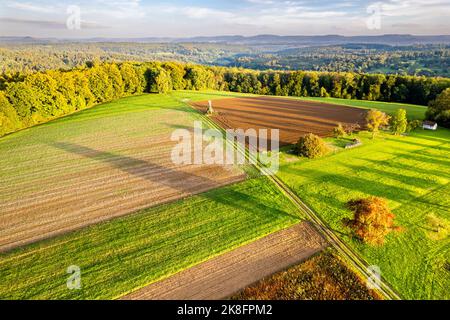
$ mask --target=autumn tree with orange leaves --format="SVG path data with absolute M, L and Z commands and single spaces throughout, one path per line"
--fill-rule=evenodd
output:
M 371 197 L 363 199 L 349 201 L 347 205 L 354 213 L 354 219 L 345 218 L 343 221 L 346 226 L 352 229 L 356 237 L 367 243 L 374 245 L 380 245 L 384 244 L 385 238 L 391 231 L 400 231 L 400 228 L 394 225 L 394 215 L 390 210 L 387 202 L 385 199 L 377 197 Z

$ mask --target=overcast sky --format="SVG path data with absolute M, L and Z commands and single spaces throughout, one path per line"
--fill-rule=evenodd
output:
M 140 0 L 62 0 L 58 1 L 42 0 L 0 0 L 0 36 L 23 36 L 68 38 L 85 37 L 161 37 L 166 36 L 185 37 L 189 36 L 277 34 L 284 35 L 314 35 L 325 34 L 364 35 L 393 33 L 426 34 L 450 34 L 450 0 L 415 0 L 349 1 L 345 0 L 325 1 L 299 0 L 280 1 L 276 0 L 230 0 L 226 1 L 206 0 L 183 1 L 175 0 L 160 1 Z M 79 27 L 76 21 L 81 21 Z

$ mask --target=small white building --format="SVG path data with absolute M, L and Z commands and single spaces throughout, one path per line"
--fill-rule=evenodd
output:
M 423 129 L 428 130 L 435 130 L 433 131 L 437 130 L 438 126 L 439 125 L 435 122 L 429 121 L 424 121 L 423 124 Z

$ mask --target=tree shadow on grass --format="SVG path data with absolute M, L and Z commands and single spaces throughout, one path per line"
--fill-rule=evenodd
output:
M 397 139 L 389 137 L 386 137 L 385 140 L 390 142 L 397 143 L 401 143 L 405 144 L 412 145 L 424 148 L 433 148 L 440 149 L 446 151 L 450 151 L 450 148 L 445 147 L 445 145 L 449 143 L 448 141 L 442 140 L 435 141 L 441 143 L 437 145 L 423 144 L 415 141 L 411 141 L 411 139 Z M 420 139 L 420 137 L 413 137 L 416 139 Z M 422 140 L 426 140 L 425 141 L 429 140 L 427 136 L 427 138 Z
M 370 180 L 360 177 L 353 177 L 345 173 L 339 174 L 330 173 L 317 170 L 309 170 L 305 173 L 304 171 L 296 169 L 292 169 L 291 172 L 308 177 L 307 173 L 311 173 L 314 177 L 320 177 L 319 181 L 316 179 L 315 183 L 319 182 L 330 183 L 344 189 L 363 193 L 374 196 L 387 198 L 395 201 L 404 200 L 409 200 L 412 196 L 410 192 L 401 188 L 394 186 L 385 184 L 378 181 Z
M 59 149 L 98 161 L 106 163 L 122 171 L 132 175 L 158 184 L 162 184 L 179 192 L 181 197 L 200 193 L 195 188 L 201 188 L 204 192 L 201 196 L 220 203 L 227 206 L 242 210 L 243 208 L 266 215 L 269 214 L 273 216 L 282 215 L 287 215 L 297 219 L 300 217 L 274 207 L 261 203 L 259 199 L 250 195 L 229 188 L 227 191 L 229 198 L 216 196 L 215 193 L 206 191 L 224 186 L 224 184 L 217 182 L 205 177 L 163 166 L 138 159 L 105 151 L 96 150 L 88 147 L 66 142 L 57 142 L 52 145 Z M 244 207 L 242 201 L 236 202 L 240 199 L 246 199 Z M 244 175 L 239 181 L 244 181 Z
M 343 137 L 339 138 L 335 138 L 328 143 L 333 146 L 341 149 L 345 149 L 346 146 L 354 142 L 355 137 Z
M 364 158 L 358 158 L 358 159 L 369 162 L 375 165 L 382 166 L 386 166 L 391 168 L 395 168 L 400 170 L 404 170 L 412 172 L 419 173 L 426 176 L 439 177 L 450 177 L 450 174 L 441 171 L 430 169 L 425 169 L 415 166 L 398 163 L 394 161 L 390 160 L 381 160 L 381 161 Z
M 439 159 L 432 156 L 431 155 L 427 156 L 413 152 L 411 153 L 405 153 L 397 154 L 397 158 L 402 158 L 404 159 L 416 161 L 423 162 L 435 165 L 438 165 L 446 167 L 450 167 L 450 160 Z
M 450 130 L 446 129 L 447 133 L 448 133 L 448 137 L 447 139 L 442 137 L 436 137 L 436 132 L 432 131 L 422 130 L 420 134 L 417 134 L 417 132 L 412 133 L 411 136 L 412 137 L 416 139 L 430 140 L 433 141 L 440 143 L 447 144 L 449 143 L 450 134 Z M 442 134 L 442 130 L 441 132 L 437 131 Z
M 422 188 L 427 188 L 431 187 L 436 186 L 436 182 L 426 179 L 418 177 L 412 177 L 389 171 L 377 169 L 372 167 L 362 166 L 351 165 L 347 165 L 347 167 L 351 168 L 356 171 L 361 171 L 371 173 L 378 176 L 383 177 L 395 180 L 405 185 L 411 185 Z
M 436 150 L 437 150 L 441 151 L 439 147 L 438 147 L 431 150 L 419 150 L 412 152 L 410 152 L 412 158 L 416 155 L 424 156 L 429 157 L 435 159 L 439 159 L 448 160 L 450 157 L 450 151 L 448 155 L 444 155 L 436 154 L 429 151 Z M 450 165 L 450 162 L 449 163 Z

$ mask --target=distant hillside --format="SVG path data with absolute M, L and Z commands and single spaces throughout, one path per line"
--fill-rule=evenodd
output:
M 105 38 L 71 39 L 42 38 L 20 37 L 0 37 L 0 43 L 40 43 L 71 42 L 131 42 L 154 43 L 179 43 L 188 42 L 221 43 L 225 43 L 247 45 L 332 45 L 357 43 L 374 44 L 407 45 L 420 44 L 450 44 L 450 35 L 440 35 L 426 36 L 395 34 L 386 34 L 388 35 L 366 36 L 351 36 L 331 35 L 309 36 L 293 36 L 263 35 L 251 36 L 247 37 L 238 35 L 230 36 L 195 37 L 185 38 L 156 37 L 134 38 Z
M 188 41 L 197 42 L 225 42 L 229 43 L 253 45 L 257 44 L 266 45 L 271 44 L 312 45 L 322 44 L 326 45 L 359 43 L 376 44 L 404 45 L 419 44 L 427 44 L 450 43 L 450 35 L 428 36 L 400 35 L 363 36 L 346 36 L 334 35 L 312 36 L 288 36 L 266 35 L 259 35 L 252 37 L 233 36 L 225 37 L 202 37 L 192 38 Z
M 111 61 L 115 62 L 126 61 L 177 61 L 220 66 L 237 67 L 261 70 L 302 70 L 392 74 L 437 77 L 450 77 L 450 36 L 422 36 L 392 35 L 365 37 L 321 36 L 316 37 L 259 35 L 254 37 L 230 36 L 185 38 L 181 39 L 163 38 L 119 39 L 98 38 L 85 40 L 39 39 L 32 38 L 0 37 L 0 73 L 17 72 L 33 72 L 51 69 L 70 69 L 94 61 Z

